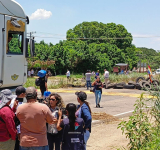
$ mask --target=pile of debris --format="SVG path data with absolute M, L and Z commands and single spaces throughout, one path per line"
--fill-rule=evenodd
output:
M 150 81 L 150 78 L 145 79 L 144 77 L 138 77 L 135 82 L 131 81 L 129 81 L 127 85 L 125 82 L 118 83 L 114 84 L 116 83 L 109 83 L 107 88 L 110 89 L 108 88 L 121 89 L 135 89 L 142 90 L 140 89 L 145 90 L 154 90 L 156 91 L 160 89 L 159 86 L 159 81 L 157 80 L 152 80 L 152 84 Z M 105 88 L 105 85 L 104 86 Z
M 118 121 L 119 119 L 111 115 L 107 114 L 103 112 L 96 112 L 92 113 L 92 119 L 95 120 L 101 120 L 105 122 L 105 123 L 109 123 L 114 121 Z

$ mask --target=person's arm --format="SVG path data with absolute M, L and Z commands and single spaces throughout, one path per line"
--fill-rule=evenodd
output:
M 61 121 L 62 116 L 62 112 L 59 108 L 58 114 L 59 116 L 57 125 L 57 129 L 58 131 L 62 130 L 61 125 L 62 119 Z
M 12 140 L 16 140 L 16 132 L 17 134 L 16 129 L 14 119 L 12 115 L 13 115 L 12 110 L 8 107 L 4 107 L 1 112 L 1 117 L 4 121 L 6 125 L 6 127 L 9 133 Z
M 95 84 L 95 80 L 92 84 L 93 87 Z

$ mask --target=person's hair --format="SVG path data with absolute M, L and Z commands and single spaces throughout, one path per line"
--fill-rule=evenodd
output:
M 99 76 L 98 75 L 97 80 L 99 77 L 99 82 L 101 82 L 101 80 Z
M 72 103 L 68 103 L 70 104 L 67 104 L 66 109 L 68 112 L 68 116 L 70 128 L 71 131 L 74 131 L 75 130 L 75 126 L 76 116 L 75 117 L 76 109 L 76 105 Z
M 37 92 L 35 88 L 36 87 L 28 87 L 26 90 L 26 99 L 28 100 L 32 99 L 36 99 L 37 97 Z
M 85 103 L 88 107 L 91 114 L 91 109 L 88 102 L 86 101 L 87 97 L 87 94 L 84 92 L 81 91 L 79 92 L 74 93 L 78 96 L 79 100 L 80 100 Z
M 91 109 L 89 105 L 89 102 L 85 101 L 84 102 L 88 107 L 91 115 Z
M 22 86 L 20 86 L 16 88 L 15 92 L 17 96 L 20 96 L 23 92 L 23 94 L 26 93 L 26 89 Z
M 50 108 L 50 104 L 49 100 L 51 96 L 54 96 L 55 98 L 58 102 L 57 101 L 56 106 L 58 106 L 60 108 L 64 108 L 65 106 L 64 102 L 62 98 L 59 94 L 55 93 L 52 93 L 47 97 L 48 105 Z
M 36 99 L 37 97 L 37 93 L 33 93 L 33 95 L 28 96 L 30 95 L 26 95 L 26 99 L 28 100 L 32 99 Z

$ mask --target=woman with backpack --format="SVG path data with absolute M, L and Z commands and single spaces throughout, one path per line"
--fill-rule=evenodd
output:
M 54 148 L 54 144 L 55 146 L 55 150 L 60 150 L 60 144 L 61 140 L 60 137 L 60 133 L 58 133 L 57 126 L 57 124 L 48 124 L 47 127 L 47 136 L 49 148 L 49 150 L 53 150 Z M 57 118 L 58 120 L 58 108 L 62 108 L 64 107 L 64 103 L 60 95 L 56 93 L 52 93 L 47 97 L 48 105 L 52 113 L 53 117 Z
M 0 92 L 0 150 L 14 150 L 16 137 L 16 128 L 14 120 L 15 118 L 15 114 L 16 108 L 18 104 L 18 101 L 15 101 L 13 107 L 13 109 L 10 108 L 9 105 L 10 104 L 12 99 L 16 98 L 16 95 L 12 95 L 12 92 L 10 90 L 6 89 Z
M 84 122 L 82 118 L 77 118 L 75 115 L 76 109 L 76 105 L 72 103 L 68 103 L 66 107 L 66 113 L 68 117 L 69 118 L 66 118 L 61 121 L 62 113 L 62 112 L 60 109 L 58 113 L 59 115 L 59 120 L 58 118 L 57 128 L 58 130 L 62 130 L 63 128 L 62 135 L 62 150 L 85 150 L 84 141 Z
M 99 76 L 98 76 L 96 80 L 94 80 L 96 81 L 91 84 L 94 86 L 95 90 L 95 95 L 96 107 L 99 107 L 100 109 L 100 105 L 102 90 L 102 83 Z

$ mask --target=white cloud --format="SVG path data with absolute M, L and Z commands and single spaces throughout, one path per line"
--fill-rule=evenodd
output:
M 42 9 L 38 9 L 33 13 L 32 14 L 30 17 L 30 20 L 34 20 L 47 19 L 51 17 L 52 16 L 52 12 L 50 11 L 49 11 Z

